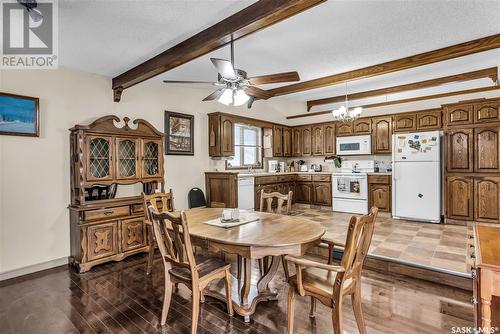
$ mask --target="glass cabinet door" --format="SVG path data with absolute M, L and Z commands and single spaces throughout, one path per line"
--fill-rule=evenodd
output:
M 149 177 L 156 177 L 160 176 L 161 170 L 160 160 L 161 158 L 161 148 L 162 142 L 157 140 L 142 140 L 142 177 L 146 178 Z
M 118 138 L 116 140 L 117 159 L 116 162 L 116 179 L 134 179 L 139 177 L 138 154 L 138 145 L 136 139 Z
M 113 170 L 112 141 L 111 137 L 95 136 L 87 136 L 87 143 L 88 157 L 86 166 L 87 168 L 86 175 L 88 180 L 92 181 L 101 180 L 111 180 L 113 177 Z

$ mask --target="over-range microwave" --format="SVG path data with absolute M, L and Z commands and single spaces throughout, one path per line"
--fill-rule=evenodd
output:
M 336 137 L 336 155 L 362 155 L 371 154 L 371 135 L 361 135 L 359 136 L 350 136 Z

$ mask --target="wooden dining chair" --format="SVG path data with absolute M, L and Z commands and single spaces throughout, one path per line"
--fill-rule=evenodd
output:
M 148 209 L 149 205 L 153 202 L 157 203 L 161 201 L 161 207 L 163 211 L 174 212 L 174 199 L 172 189 L 170 189 L 168 193 L 155 193 L 148 195 L 142 192 L 143 202 L 143 206 L 146 218 L 145 222 L 148 227 L 149 249 L 147 264 L 147 275 L 151 274 L 153 263 L 154 254 L 155 246 L 156 242 L 155 241 L 151 216 Z
M 294 309 L 294 301 L 296 292 L 301 296 L 311 296 L 310 316 L 314 317 L 316 299 L 332 309 L 333 330 L 334 334 L 342 334 L 342 304 L 344 296 L 351 296 L 353 309 L 359 332 L 362 334 L 366 334 L 366 327 L 362 311 L 361 294 L 361 273 L 364 261 L 370 246 L 376 219 L 378 208 L 372 207 L 369 214 L 361 217 L 351 217 L 343 256 L 339 266 L 286 255 L 287 261 L 295 264 L 296 274 L 289 279 L 288 307 L 288 333 L 293 333 Z
M 160 211 L 153 201 L 148 208 L 149 213 L 151 217 L 155 236 L 161 253 L 165 272 L 165 286 L 164 299 L 161 317 L 161 324 L 165 325 L 170 304 L 172 292 L 172 285 L 182 283 L 192 291 L 192 321 L 191 334 L 197 333 L 197 328 L 200 306 L 200 299 L 204 289 L 212 281 L 218 279 L 225 279 L 225 284 L 227 309 L 230 316 L 233 316 L 230 264 L 217 257 L 206 257 L 202 255 L 194 255 L 189 232 L 187 218 L 185 212 L 181 211 L 179 215 L 166 211 Z M 169 226 L 172 233 L 172 239 L 169 233 Z

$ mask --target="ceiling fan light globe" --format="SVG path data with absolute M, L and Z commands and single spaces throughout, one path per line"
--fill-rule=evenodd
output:
M 235 91 L 234 96 L 234 106 L 240 106 L 246 103 L 247 103 L 250 98 L 244 91 L 243 89 L 239 89 Z
M 227 106 L 233 104 L 233 91 L 230 89 L 225 89 L 223 93 L 218 99 L 217 101 Z

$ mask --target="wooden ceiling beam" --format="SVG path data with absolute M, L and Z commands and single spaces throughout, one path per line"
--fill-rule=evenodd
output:
M 494 49 L 500 48 L 500 34 L 493 35 L 462 43 L 431 51 L 367 67 L 302 82 L 271 89 L 268 91 L 276 96 L 294 93 L 330 86 L 347 82 L 395 72 L 443 61 L 465 56 Z
M 204 30 L 137 66 L 113 78 L 112 83 L 115 102 L 119 102 L 123 90 L 174 68 L 222 47 L 230 43 L 232 39 L 236 40 L 272 25 L 317 5 L 327 0 L 260 0 L 229 17 Z
M 446 97 L 460 95 L 469 94 L 500 89 L 500 86 L 496 85 L 494 86 L 490 86 L 470 89 L 462 90 L 430 95 L 403 99 L 363 105 L 359 106 L 365 109 L 383 106 L 396 104 L 400 104 L 419 101 Z M 325 110 L 327 111 L 311 112 L 305 113 L 286 117 L 286 119 L 293 119 L 307 117 L 322 115 L 331 114 L 333 110 Z
M 497 82 L 498 78 L 498 67 L 492 67 L 485 69 L 447 76 L 428 80 L 401 85 L 372 90 L 368 91 L 355 93 L 347 95 L 349 101 L 390 94 L 427 88 L 434 87 L 453 82 L 460 82 L 485 78 L 490 78 L 493 82 Z M 337 96 L 307 101 L 307 109 L 308 111 L 315 106 L 328 104 L 345 101 L 346 96 L 344 95 Z

